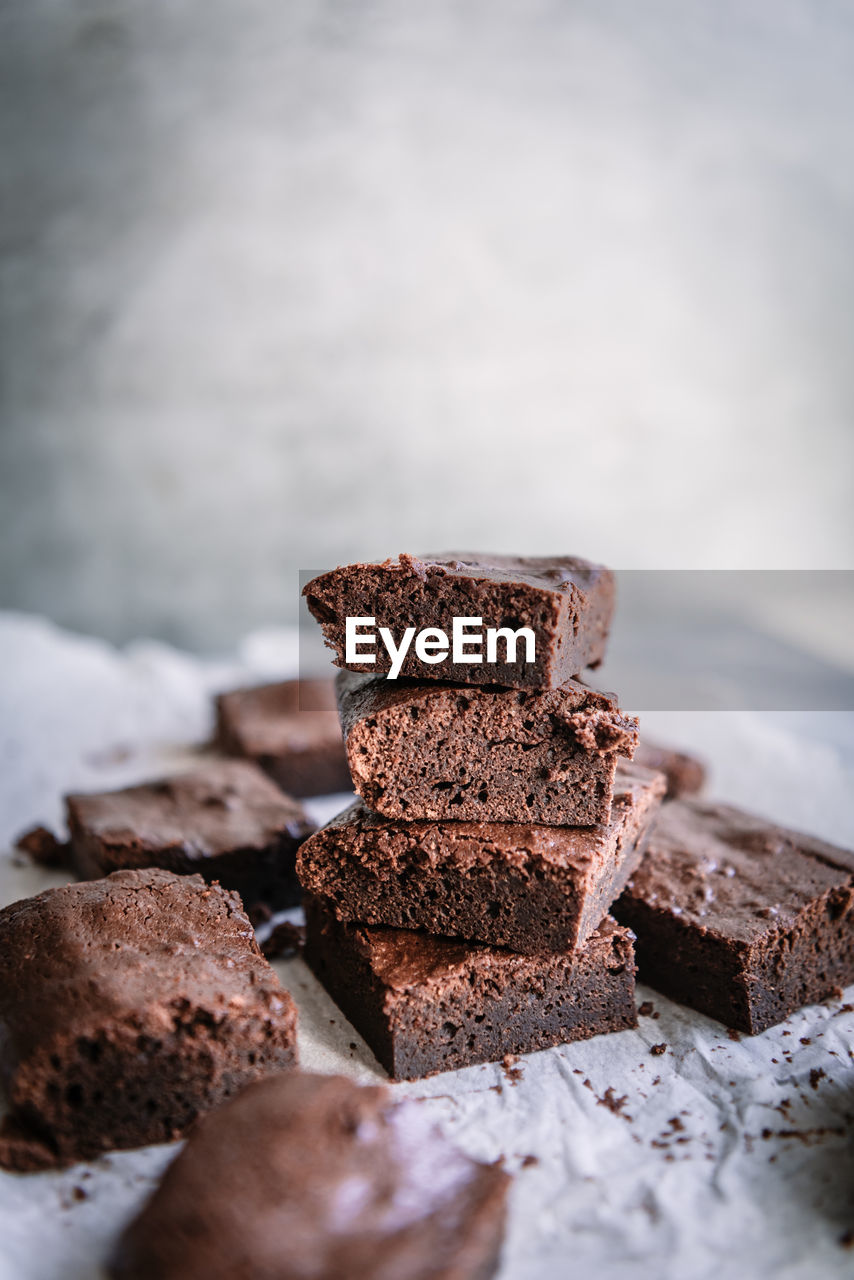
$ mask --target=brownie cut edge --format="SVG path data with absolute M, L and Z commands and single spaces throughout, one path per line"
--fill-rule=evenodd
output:
M 632 756 L 638 738 L 637 720 L 621 712 L 614 697 L 573 680 L 556 690 L 523 690 L 422 681 L 388 681 L 384 677 L 344 671 L 337 678 L 339 711 L 354 785 L 370 809 L 392 818 L 492 822 L 530 822 L 556 826 L 591 826 L 609 819 L 617 761 Z

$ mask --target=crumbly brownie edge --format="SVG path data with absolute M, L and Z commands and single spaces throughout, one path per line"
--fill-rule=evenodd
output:
M 64 1167 L 82 1159 L 93 1159 L 107 1151 L 170 1141 L 180 1136 L 202 1112 L 213 1108 L 251 1081 L 269 1072 L 293 1069 L 297 1064 L 296 1009 L 288 997 L 284 1014 L 274 1018 L 230 1010 L 218 1021 L 200 1007 L 176 1013 L 174 1028 L 159 1039 L 139 1031 L 130 1018 L 106 1025 L 97 1031 L 51 1043 L 16 1070 L 9 1089 L 11 1110 L 0 1139 L 0 1165 L 21 1172 Z
M 436 682 L 402 683 L 341 671 L 336 682 L 339 711 L 353 782 L 369 808 L 386 816 L 406 820 L 512 822 L 588 826 L 609 820 L 617 758 L 632 756 L 637 738 L 637 720 L 622 713 L 613 697 L 571 680 L 562 690 L 502 690 Z

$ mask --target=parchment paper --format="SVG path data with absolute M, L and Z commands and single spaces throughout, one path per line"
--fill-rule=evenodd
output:
M 794 1279 L 854 1275 L 854 988 L 755 1038 L 731 1036 L 719 1025 L 639 987 L 640 1029 L 529 1055 L 511 1069 L 491 1064 L 393 1088 L 397 1094 L 421 1098 L 444 1131 L 475 1157 L 503 1159 L 516 1176 L 501 1280 L 596 1276 L 597 1280 Z M 229 684 L 295 673 L 297 633 L 285 630 L 251 635 L 232 662 L 202 662 L 158 644 L 139 643 L 124 651 L 59 631 L 41 620 L 6 614 L 0 625 L 0 903 L 65 880 L 29 865 L 11 850 L 12 837 L 31 824 L 60 825 L 62 792 L 124 785 L 188 761 L 210 730 L 210 693 Z M 841 843 L 853 844 L 854 736 L 850 714 L 675 713 L 643 716 L 647 733 L 702 752 L 711 766 L 713 793 Z M 113 1155 L 59 1174 L 0 1176 L 0 1280 L 93 1280 L 118 1233 L 178 1149 L 174 1145 Z M 309 1070 L 340 1071 L 364 1081 L 385 1078 L 369 1051 L 298 958 L 276 966 L 300 1007 L 302 1064 Z M 325 820 L 346 803 L 347 796 L 309 802 L 315 818 Z

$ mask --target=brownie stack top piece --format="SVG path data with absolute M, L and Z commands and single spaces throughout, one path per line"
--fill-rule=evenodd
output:
M 258 1083 L 199 1124 L 142 1213 L 125 1231 L 109 1271 L 114 1280 L 227 1280 L 249 1276 L 267 1280 L 482 1280 L 488 1280 L 497 1270 L 510 1177 L 496 1165 L 479 1164 L 448 1144 L 416 1102 L 393 1103 L 383 1086 L 360 1087 L 343 1078 L 301 1074 Z
M 637 932 L 639 961 L 644 978 L 664 992 L 732 1026 L 752 1033 L 765 1029 L 803 1005 L 825 997 L 854 980 L 854 854 L 814 838 L 785 829 L 733 807 L 697 800 L 682 800 L 665 804 L 649 842 L 646 855 L 615 908 L 615 914 Z
M 298 856 L 298 875 L 305 888 L 324 899 L 339 919 L 414 928 L 510 947 L 523 953 L 570 948 L 584 944 L 640 860 L 644 835 L 658 808 L 664 789 L 663 777 L 621 761 L 610 822 L 583 828 L 503 823 L 404 821 L 382 818 L 358 801 L 304 844 Z
M 394 818 L 497 822 L 530 821 L 555 825 L 590 825 L 608 820 L 617 757 L 631 757 L 637 740 L 637 721 L 621 713 L 613 695 L 598 692 L 573 679 L 555 690 L 523 690 L 421 681 L 396 681 L 346 671 L 337 676 L 339 709 L 354 786 L 370 808 Z
M 160 869 L 117 872 L 107 878 L 50 890 L 0 910 L 0 1074 L 12 1110 L 0 1140 L 0 1162 L 27 1169 L 94 1156 L 107 1149 L 169 1139 L 239 1084 L 296 1062 L 296 1008 L 258 948 L 252 928 L 237 896 L 195 876 L 177 876 Z
M 451 617 L 481 617 L 484 628 L 531 628 L 535 634 L 536 662 L 527 664 L 523 644 L 512 662 L 455 663 L 451 656 L 428 667 L 410 649 L 400 670 L 403 676 L 456 680 L 472 684 L 495 683 L 515 687 L 557 688 L 586 668 L 598 666 L 603 657 L 614 604 L 614 579 L 610 570 L 575 557 L 529 558 L 462 552 L 421 556 L 404 555 L 386 561 L 343 566 L 315 578 L 303 588 L 308 607 L 320 624 L 327 644 L 334 650 L 337 666 L 374 673 L 390 670 L 388 654 L 378 645 L 375 663 L 345 662 L 345 617 L 374 617 L 376 628 L 387 627 L 399 638 L 405 627 L 449 629 Z

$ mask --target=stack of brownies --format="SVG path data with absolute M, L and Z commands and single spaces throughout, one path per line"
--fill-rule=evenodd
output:
M 340 667 L 345 667 L 345 619 L 370 618 L 399 638 L 406 627 L 451 629 L 451 618 L 479 619 L 484 628 L 534 631 L 534 662 L 519 644 L 514 655 L 500 636 L 493 661 L 454 661 L 453 651 L 427 665 L 409 650 L 397 679 L 388 679 L 389 659 L 377 645 L 373 663 L 350 664 L 337 678 L 338 705 L 353 783 L 361 798 L 300 847 L 296 869 L 306 894 L 306 961 L 394 1078 L 412 1078 L 635 1026 L 633 934 L 606 914 L 639 864 L 647 832 L 665 791 L 663 775 L 629 763 L 637 741 L 637 722 L 622 713 L 612 695 L 595 691 L 577 677 L 602 661 L 613 607 L 614 585 L 610 571 L 577 559 L 481 558 L 460 554 L 347 566 L 312 580 L 304 592 Z

